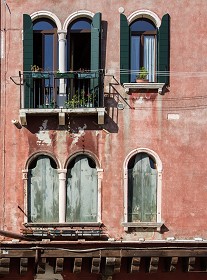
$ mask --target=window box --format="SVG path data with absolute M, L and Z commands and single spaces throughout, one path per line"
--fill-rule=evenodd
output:
M 96 73 L 78 73 L 78 78 L 81 79 L 86 79 L 97 78 Z
M 50 75 L 49 73 L 37 72 L 32 72 L 32 77 L 34 78 L 45 79 L 49 79 Z
M 75 73 L 56 73 L 55 76 L 55 78 L 61 78 L 70 79 L 74 79 L 75 77 Z

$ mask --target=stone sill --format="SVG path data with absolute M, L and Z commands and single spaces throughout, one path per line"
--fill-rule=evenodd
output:
M 152 89 L 156 89 L 159 94 L 162 94 L 163 93 L 163 89 L 165 85 L 165 83 L 153 83 L 147 82 L 149 83 L 123 83 L 123 87 L 124 87 L 126 93 L 129 93 L 130 90 L 139 89 L 137 90 L 142 89 L 146 89 L 150 90 Z
M 157 229 L 157 231 L 161 231 L 160 230 L 163 225 L 163 222 L 157 223 L 159 222 L 123 222 L 122 225 L 124 226 L 124 230 L 127 231 L 128 231 L 128 228 L 146 228 Z
M 52 108 L 45 109 L 47 108 L 41 109 L 43 108 L 39 109 L 40 108 L 36 109 L 20 109 L 19 112 L 21 125 L 27 125 L 27 115 L 44 115 L 46 116 L 55 115 L 53 114 L 58 115 L 59 121 L 59 125 L 65 125 L 65 115 L 68 114 L 86 114 L 90 115 L 93 114 L 97 114 L 98 116 L 98 124 L 104 124 L 104 120 L 105 108 L 82 108 L 70 109 L 60 108 L 56 109 Z

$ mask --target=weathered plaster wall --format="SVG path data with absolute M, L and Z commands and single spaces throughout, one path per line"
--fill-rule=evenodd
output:
M 207 238 L 206 227 L 207 210 L 206 206 L 207 188 L 207 177 L 205 162 L 207 154 L 206 143 L 207 114 L 206 105 L 207 32 L 205 26 L 207 6 L 207 0 L 189 1 L 185 0 L 177 1 L 152 0 L 144 1 L 95 1 L 91 0 L 53 1 L 11 1 L 7 0 L 8 7 L 2 4 L 2 13 L 4 34 L 6 38 L 5 45 L 5 56 L 1 61 L 1 144 L 1 186 L 0 201 L 2 210 L 0 216 L 0 224 L 2 229 L 18 232 L 22 226 L 24 215 L 17 206 L 24 210 L 22 171 L 30 155 L 39 151 L 47 151 L 55 155 L 62 167 L 70 156 L 75 152 L 86 150 L 95 154 L 104 170 L 102 185 L 102 220 L 105 225 L 110 237 L 128 239 L 142 237 L 153 239 L 171 236 L 182 239 L 192 238 L 198 236 Z M 161 18 L 164 14 L 169 13 L 171 17 L 170 84 L 169 90 L 164 96 L 156 95 L 151 99 L 140 99 L 138 95 L 127 95 L 121 86 L 115 84 L 109 99 L 105 101 L 111 104 L 119 100 L 124 104 L 124 110 L 117 110 L 115 106 L 110 108 L 103 127 L 97 125 L 97 117 L 72 117 L 64 128 L 59 127 L 56 119 L 52 117 L 32 117 L 28 119 L 28 126 L 18 129 L 11 123 L 11 119 L 18 119 L 19 111 L 19 87 L 10 80 L 10 76 L 18 76 L 18 71 L 22 70 L 22 13 L 31 14 L 39 10 L 45 10 L 53 12 L 63 24 L 67 17 L 74 12 L 83 9 L 95 12 L 101 11 L 107 32 L 104 36 L 106 48 L 102 51 L 107 73 L 112 73 L 119 82 L 119 14 L 118 9 L 122 5 L 125 9 L 125 15 L 129 15 L 136 10 L 143 9 L 151 10 Z M 168 231 L 161 235 L 157 233 L 147 232 L 136 233 L 129 235 L 125 233 L 121 224 L 123 220 L 123 163 L 128 154 L 133 150 L 140 147 L 149 148 L 158 154 L 163 164 L 162 197 L 162 219 Z M 106 77 L 105 87 L 109 86 L 108 81 L 112 78 Z M 177 114 L 171 120 L 169 114 Z M 120 99 L 120 95 L 125 99 Z

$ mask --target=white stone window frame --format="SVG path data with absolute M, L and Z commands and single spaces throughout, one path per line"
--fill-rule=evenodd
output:
M 121 224 L 124 226 L 124 230 L 128 232 L 128 229 L 132 227 L 135 228 L 155 228 L 159 231 L 161 230 L 160 229 L 163 224 L 163 222 L 161 218 L 161 207 L 162 185 L 162 163 L 160 158 L 157 153 L 152 150 L 148 148 L 137 148 L 130 152 L 125 159 L 123 168 L 124 170 L 123 178 L 124 178 L 123 182 L 124 192 L 124 222 Z M 157 221 L 155 222 L 128 222 L 128 166 L 129 160 L 135 155 L 139 153 L 145 153 L 149 155 L 155 162 L 156 163 L 157 175 Z

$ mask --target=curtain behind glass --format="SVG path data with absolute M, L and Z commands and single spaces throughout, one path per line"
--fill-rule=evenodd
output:
M 136 71 L 139 71 L 140 67 L 140 36 L 132 36 L 131 39 L 131 71 L 130 80 L 131 82 L 135 82 L 136 80 Z
M 155 80 L 155 40 L 154 36 L 145 36 L 144 39 L 144 66 L 148 71 L 149 74 L 148 75 L 149 82 L 154 82 Z

